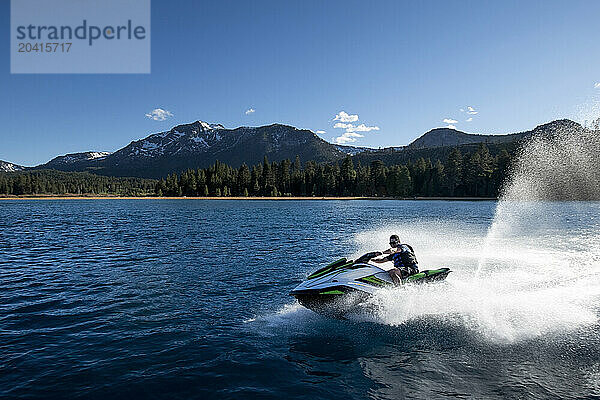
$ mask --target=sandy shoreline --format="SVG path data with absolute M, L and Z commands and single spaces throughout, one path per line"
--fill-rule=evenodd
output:
M 121 197 L 115 196 L 11 196 L 0 197 L 0 200 L 247 200 L 251 201 L 256 200 L 272 200 L 276 201 L 295 200 L 432 200 L 455 201 L 481 201 L 498 200 L 495 198 L 463 197 L 423 197 L 405 198 L 383 197 L 290 197 L 184 197 L 165 197 L 145 196 L 141 197 L 125 196 Z

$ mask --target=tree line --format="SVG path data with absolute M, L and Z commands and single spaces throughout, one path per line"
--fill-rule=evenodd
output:
M 142 196 L 153 195 L 157 180 L 138 178 L 122 178 L 102 176 L 79 172 L 65 172 L 53 170 L 35 170 L 28 171 L 5 173 L 0 173 L 0 195 L 62 195 L 66 194 L 77 195 L 106 195 L 129 196 Z
M 502 150 L 495 156 L 491 155 L 485 144 L 480 144 L 476 151 L 462 155 L 459 148 L 452 149 L 445 162 L 423 158 L 404 164 L 386 166 L 381 160 L 375 160 L 364 166 L 349 156 L 337 163 L 317 163 L 309 160 L 303 164 L 297 156 L 293 163 L 288 159 L 278 162 L 270 162 L 265 155 L 262 163 L 250 167 L 243 163 L 238 169 L 217 161 L 208 168 L 189 169 L 178 174 L 173 173 L 160 180 L 137 178 L 118 178 L 79 172 L 64 172 L 52 170 L 39 170 L 5 173 L 0 173 L 0 195 L 52 195 L 71 194 L 75 195 L 162 196 L 306 196 L 427 197 L 445 196 L 496 197 L 509 167 L 512 158 L 506 150 Z
M 219 197 L 236 196 L 351 196 L 382 197 L 449 196 L 496 197 L 498 193 L 510 162 L 510 154 L 504 149 L 496 156 L 492 156 L 485 144 L 480 144 L 476 151 L 464 156 L 458 148 L 453 149 L 444 163 L 422 158 L 406 164 L 386 166 L 379 159 L 368 164 L 355 163 L 350 155 L 339 163 L 318 163 L 311 161 L 302 164 L 298 156 L 293 163 L 287 159 L 280 162 L 270 162 L 265 156 L 262 164 L 249 167 L 245 164 L 236 169 L 217 161 L 208 168 L 194 170 L 190 169 L 179 174 L 174 173 L 157 182 L 154 193 L 158 196 L 215 196 Z

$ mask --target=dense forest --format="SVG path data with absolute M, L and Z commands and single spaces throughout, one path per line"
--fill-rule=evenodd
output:
M 270 161 L 265 157 L 263 163 L 249 167 L 244 164 L 236 169 L 218 162 L 206 169 L 188 170 L 178 175 L 172 174 L 157 183 L 155 193 L 160 196 L 358 196 L 381 197 L 450 196 L 494 197 L 497 195 L 510 162 L 510 157 L 508 151 L 502 151 L 496 156 L 492 156 L 485 145 L 481 144 L 474 152 L 465 156 L 456 148 L 452 150 L 444 163 L 421 158 L 406 164 L 387 166 L 380 160 L 373 161 L 368 165 L 357 163 L 349 156 L 339 163 L 317 163 L 309 161 L 303 165 L 297 156 L 294 162 L 284 160 L 278 163 Z
M 473 153 L 463 155 L 457 147 L 452 150 L 445 161 L 420 158 L 415 161 L 404 164 L 386 166 L 381 160 L 375 160 L 366 165 L 354 161 L 350 156 L 337 163 L 318 163 L 308 160 L 303 166 L 300 159 L 271 162 L 265 157 L 263 163 L 249 167 L 244 164 L 237 169 L 217 161 L 208 168 L 185 171 L 179 174 L 174 173 L 158 181 L 149 179 L 104 177 L 87 173 L 71 173 L 48 170 L 0 174 L 0 195 L 79 194 L 102 194 L 143 196 L 147 195 L 168 196 L 355 196 L 382 197 L 449 196 L 493 197 L 497 195 L 510 162 L 510 154 L 504 149 L 495 156 L 491 155 L 487 146 L 481 143 Z
M 82 172 L 65 172 L 53 170 L 33 170 L 20 172 L 0 173 L 0 195 L 60 195 L 64 194 L 79 195 L 87 194 L 92 195 L 143 196 L 153 194 L 157 180 L 138 178 L 121 178 L 101 176 Z

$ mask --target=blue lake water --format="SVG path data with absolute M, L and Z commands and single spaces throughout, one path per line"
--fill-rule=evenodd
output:
M 545 203 L 504 207 L 496 213 L 497 202 L 391 201 L 58 200 L 54 201 L 0 201 L 0 398 L 200 399 L 219 398 L 298 399 L 503 398 L 600 398 L 600 309 L 600 203 Z M 313 270 L 341 256 L 352 257 L 371 250 L 383 250 L 392 232 L 414 247 L 422 268 L 450 267 L 453 271 L 444 284 L 384 290 L 374 300 L 379 310 L 372 315 L 348 320 L 327 319 L 299 306 L 287 293 Z

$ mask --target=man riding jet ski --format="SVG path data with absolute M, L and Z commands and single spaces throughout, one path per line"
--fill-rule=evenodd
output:
M 397 285 L 402 284 L 402 280 L 409 276 L 419 272 L 418 263 L 413 249 L 409 244 L 400 244 L 399 235 L 391 235 L 389 242 L 391 248 L 383 252 L 383 254 L 388 254 L 387 256 L 380 258 L 375 258 L 371 260 L 376 263 L 384 263 L 390 261 L 394 261 L 394 268 L 389 270 L 388 272 L 393 282 Z
M 335 316 L 341 316 L 354 310 L 378 290 L 385 287 L 392 287 L 409 283 L 426 283 L 444 280 L 451 270 L 444 268 L 419 272 L 417 261 L 411 246 L 405 244 L 401 244 L 397 235 L 391 235 L 390 240 L 391 248 L 383 252 L 374 252 L 365 254 L 355 261 L 343 258 L 328 265 L 314 272 L 303 282 L 290 292 L 303 306 L 317 312 Z M 389 272 L 378 265 L 393 260 L 394 266 Z

